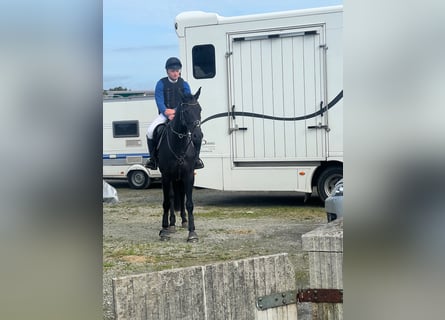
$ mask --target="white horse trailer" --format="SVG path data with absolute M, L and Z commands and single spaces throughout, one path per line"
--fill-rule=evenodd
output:
M 193 91 L 201 87 L 202 127 L 204 138 L 201 153 L 205 168 L 196 172 L 196 186 L 223 190 L 246 191 L 296 191 L 310 194 L 315 188 L 322 201 L 326 198 L 335 184 L 343 176 L 343 137 L 342 20 L 342 6 L 230 17 L 222 17 L 217 14 L 197 11 L 183 12 L 176 17 L 175 28 L 179 39 L 180 55 L 183 64 L 182 75 L 190 84 Z
M 146 134 L 147 129 L 150 123 L 157 115 L 157 108 L 153 97 L 128 97 L 126 98 L 118 98 L 104 99 L 103 104 L 103 179 L 126 179 L 131 187 L 137 189 L 147 188 L 153 180 L 159 180 L 162 176 L 158 170 L 151 170 L 143 167 L 149 156 L 147 147 Z

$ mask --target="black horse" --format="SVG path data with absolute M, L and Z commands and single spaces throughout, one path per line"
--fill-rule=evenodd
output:
M 193 211 L 194 207 L 192 197 L 194 182 L 194 168 L 196 156 L 196 151 L 192 139 L 195 130 L 198 131 L 200 127 L 201 117 L 201 107 L 198 102 L 201 89 L 200 87 L 194 95 L 188 94 L 182 96 L 182 101 L 176 110 L 175 116 L 173 120 L 168 122 L 162 134 L 161 134 L 158 153 L 159 169 L 162 175 L 163 199 L 163 211 L 162 228 L 160 232 L 161 240 L 168 240 L 170 232 L 174 229 L 175 221 L 174 208 L 181 210 L 181 214 L 183 226 L 187 223 L 185 216 L 184 203 L 188 214 L 188 227 L 189 233 L 187 241 L 192 242 L 198 241 L 198 237 L 195 230 Z M 169 210 L 171 214 L 169 223 Z

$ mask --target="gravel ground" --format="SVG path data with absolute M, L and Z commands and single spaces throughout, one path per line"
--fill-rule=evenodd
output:
M 117 189 L 119 202 L 114 204 L 104 203 L 103 210 L 103 269 L 104 319 L 109 320 L 114 319 L 111 281 L 114 277 L 218 262 L 277 253 L 287 252 L 294 267 L 297 287 L 308 287 L 308 267 L 307 254 L 301 250 L 301 235 L 325 223 L 326 218 L 322 203 L 313 196 L 305 204 L 303 195 L 290 192 L 225 192 L 206 189 L 194 189 L 194 195 L 196 231 L 200 237 L 199 242 L 191 244 L 186 242 L 188 230 L 177 227 L 177 231 L 168 242 L 161 242 L 158 235 L 161 226 L 162 210 L 162 190 L 158 184 L 147 190 L 131 190 L 125 183 L 107 181 Z M 299 310 L 299 320 L 309 320 L 309 306 L 300 305 Z

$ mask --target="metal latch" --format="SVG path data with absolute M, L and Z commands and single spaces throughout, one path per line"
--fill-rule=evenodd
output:
M 322 125 L 320 122 L 318 125 L 314 126 L 309 126 L 306 128 L 311 129 L 324 129 L 329 132 L 330 131 L 330 127 L 329 129 L 328 125 Z
M 297 293 L 296 298 L 298 302 L 304 302 L 325 303 L 343 303 L 343 289 L 300 289 Z
M 235 126 L 230 128 L 229 129 L 229 134 L 230 134 L 235 131 L 246 131 L 247 129 L 247 127 L 239 127 L 236 123 Z
M 256 303 L 257 309 L 261 310 L 265 310 L 271 308 L 288 305 L 289 304 L 295 304 L 297 300 L 296 299 L 297 290 L 291 290 L 291 291 L 287 291 L 285 292 L 272 294 L 264 296 L 257 298 Z
M 298 290 L 292 290 L 279 293 L 276 293 L 259 297 L 256 300 L 256 306 L 258 310 L 266 310 L 272 308 L 294 304 L 298 302 L 327 303 L 343 303 L 343 289 L 300 289 Z

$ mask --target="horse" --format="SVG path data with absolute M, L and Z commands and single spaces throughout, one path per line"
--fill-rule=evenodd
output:
M 182 226 L 187 225 L 187 220 L 185 217 L 185 209 L 187 210 L 188 218 L 188 242 L 198 242 L 198 236 L 195 229 L 193 212 L 194 206 L 192 197 L 194 182 L 194 167 L 196 155 L 196 151 L 192 140 L 193 132 L 200 127 L 201 119 L 201 107 L 198 101 L 201 90 L 201 88 L 194 94 L 185 94 L 181 95 L 181 104 L 177 107 L 174 119 L 167 123 L 159 139 L 158 148 L 158 164 L 162 177 L 163 201 L 163 209 L 162 228 L 159 233 L 161 240 L 168 240 L 172 231 L 174 232 L 175 219 L 174 212 L 175 208 L 181 210 Z M 169 220 L 169 211 L 170 213 L 170 223 Z

